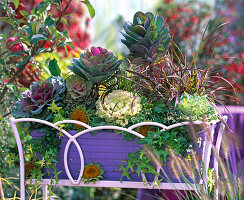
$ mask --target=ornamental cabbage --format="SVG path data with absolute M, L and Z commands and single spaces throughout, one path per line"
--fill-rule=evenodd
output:
M 64 98 L 65 94 L 65 87 L 64 80 L 60 77 L 51 77 L 44 81 L 42 81 L 34 82 L 30 87 L 29 89 L 22 93 L 21 97 L 18 100 L 12 113 L 15 118 L 24 117 L 34 117 L 38 118 L 37 115 L 41 114 L 45 109 L 46 108 L 51 105 L 54 100 L 56 105 Z
M 85 52 L 80 54 L 80 59 L 76 58 L 72 59 L 72 66 L 68 66 L 69 69 L 75 74 L 86 80 L 91 82 L 93 84 L 99 84 L 105 81 L 113 76 L 118 69 L 120 64 L 122 63 L 122 60 L 118 60 L 118 56 L 117 58 L 113 53 L 108 51 L 107 49 L 99 47 L 91 47 L 90 51 L 89 49 Z
M 115 122 L 115 123 L 124 127 L 129 123 L 129 118 L 140 112 L 142 108 L 140 101 L 141 101 L 140 97 L 134 96 L 129 92 L 127 91 L 117 90 L 108 94 L 104 99 L 104 100 L 99 99 L 97 102 L 97 113 L 100 118 L 104 118 L 106 121 L 111 123 Z
M 79 77 L 80 76 L 74 75 L 70 75 L 66 80 L 66 84 L 67 92 L 72 99 L 75 99 L 83 97 L 87 92 L 87 91 L 91 89 L 91 83 L 88 81 Z
M 188 117 L 192 117 L 191 118 L 193 121 L 198 120 L 202 120 L 202 117 L 205 115 L 208 121 L 214 120 L 217 120 L 218 116 L 216 111 L 207 98 L 207 96 L 205 95 L 199 96 L 201 95 L 194 93 L 196 94 L 191 95 L 187 93 L 184 93 L 177 107 L 181 112 Z

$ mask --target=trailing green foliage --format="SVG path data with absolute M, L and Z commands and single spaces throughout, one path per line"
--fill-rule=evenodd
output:
M 169 154 L 168 149 L 171 149 L 176 153 L 184 158 L 186 155 L 186 150 L 190 148 L 193 141 L 188 133 L 188 129 L 186 126 L 182 126 L 173 129 L 162 131 L 157 128 L 152 127 L 152 129 L 147 130 L 146 136 L 137 142 L 144 145 L 154 153 L 159 159 L 162 165 L 166 164 Z M 170 125 L 175 123 L 180 122 L 186 121 L 186 117 L 179 111 L 175 109 L 173 105 L 166 106 L 163 102 L 157 102 L 149 105 L 144 111 L 146 113 L 146 117 L 145 121 L 152 121 L 161 123 L 165 125 Z M 152 165 L 151 159 L 143 149 L 141 149 L 133 154 L 128 154 L 129 159 L 124 161 L 120 168 L 123 172 L 121 179 L 126 175 L 128 179 L 129 174 L 133 172 L 137 172 L 140 178 L 140 170 L 146 173 L 151 173 L 159 177 L 159 175 L 156 171 L 155 166 Z M 139 131 L 143 130 L 143 126 Z M 134 158 L 131 160 L 130 158 Z
M 163 167 L 167 161 L 169 154 L 168 149 L 171 149 L 179 155 L 185 158 L 186 154 L 186 150 L 190 148 L 193 140 L 187 137 L 187 129 L 184 127 L 179 127 L 171 130 L 159 131 L 161 130 L 155 131 L 148 131 L 148 136 L 145 137 L 139 140 L 138 143 L 146 145 L 160 160 Z M 135 171 L 138 175 L 140 178 L 140 172 L 153 174 L 156 176 L 161 176 L 156 171 L 155 167 L 152 163 L 151 159 L 146 152 L 142 148 L 140 150 L 131 154 L 128 154 L 128 160 L 122 161 L 123 164 L 119 167 L 123 172 L 121 179 L 125 176 L 129 179 L 129 174 Z
M 124 176 L 130 180 L 130 174 L 136 172 L 139 178 L 141 174 L 142 173 L 150 173 L 156 175 L 154 176 L 159 176 L 159 175 L 156 171 L 154 166 L 153 166 L 151 161 L 147 156 L 145 152 L 142 149 L 138 151 L 131 154 L 128 154 L 128 160 L 123 160 L 121 165 L 119 167 L 120 170 L 122 170 L 122 174 L 120 180 L 122 182 Z
M 38 139 L 31 139 L 26 142 L 26 146 L 24 147 L 28 150 L 25 152 L 31 152 L 31 156 L 32 156 L 31 160 L 34 164 L 33 168 L 29 169 L 30 171 L 30 179 L 36 179 L 35 186 L 37 188 L 42 179 L 44 174 L 43 175 L 42 169 L 47 169 L 47 171 L 48 175 L 49 174 L 51 170 L 54 177 L 55 182 L 50 183 L 53 184 L 58 184 L 59 181 L 58 174 L 62 172 L 57 170 L 56 166 L 58 157 L 57 156 L 59 152 L 60 148 L 60 145 L 61 141 L 57 135 L 57 131 L 49 127 L 44 127 L 38 130 L 39 133 L 43 133 L 45 134 Z M 39 153 L 40 157 L 37 157 L 36 153 Z

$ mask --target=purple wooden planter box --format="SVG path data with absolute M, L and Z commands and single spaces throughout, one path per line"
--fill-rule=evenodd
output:
M 136 124 L 126 129 L 121 127 L 109 126 L 91 127 L 80 122 L 72 120 L 66 120 L 58 122 L 54 124 L 47 121 L 33 118 L 22 118 L 18 119 L 10 118 L 10 123 L 13 129 L 18 149 L 20 160 L 20 185 L 21 199 L 25 200 L 25 185 L 35 183 L 25 179 L 25 168 L 23 148 L 16 124 L 20 122 L 34 122 L 43 124 L 55 128 L 58 132 L 60 128 L 56 125 L 63 123 L 76 123 L 87 128 L 83 131 L 76 134 L 76 131 L 69 131 L 61 130 L 66 137 L 62 138 L 61 149 L 58 155 L 57 169 L 62 172 L 57 176 L 61 179 L 58 185 L 68 186 L 101 187 L 137 188 L 143 188 L 154 189 L 159 188 L 154 184 L 149 183 L 154 180 L 154 175 L 146 175 L 145 179 L 138 178 L 136 174 L 132 174 L 130 181 L 123 177 L 123 181 L 121 184 L 120 179 L 122 172 L 118 172 L 118 165 L 120 165 L 122 160 L 128 159 L 128 153 L 132 153 L 141 148 L 141 145 L 137 144 L 137 139 L 129 142 L 124 140 L 122 135 L 117 135 L 111 131 L 101 131 L 91 136 L 88 132 L 102 130 L 119 130 L 127 132 L 140 138 L 144 138 L 138 133 L 132 130 L 137 127 L 147 125 L 162 127 L 162 131 L 171 129 L 176 127 L 188 125 L 190 122 L 184 122 L 175 124 L 168 126 L 154 122 L 144 122 Z M 210 159 L 212 146 L 214 146 L 218 155 L 222 138 L 222 133 L 224 129 L 224 124 L 219 122 L 217 128 L 215 129 L 217 121 L 213 121 L 207 125 L 211 130 L 211 141 L 206 141 L 206 136 L 202 131 L 199 135 L 202 139 L 201 148 L 198 148 L 198 144 L 193 144 L 193 149 L 197 151 L 197 155 L 203 156 L 202 160 L 198 159 L 200 164 L 203 159 L 204 164 L 202 167 L 204 168 L 202 177 L 203 182 L 207 182 L 207 171 Z M 98 181 L 95 183 L 84 184 L 84 182 L 80 181 L 84 165 L 92 161 L 95 163 L 99 162 L 105 171 L 104 180 Z M 159 185 L 160 189 L 196 190 L 196 185 L 189 185 L 184 180 L 179 181 L 175 178 L 169 166 L 169 162 L 163 168 L 170 180 L 163 180 Z M 53 176 L 51 172 L 49 177 L 44 169 L 45 176 L 40 184 L 43 185 L 44 199 L 47 199 L 47 186 L 54 183 L 49 179 Z M 45 134 L 36 130 L 31 133 L 33 139 L 38 138 Z M 214 168 L 218 178 L 218 163 L 216 158 L 214 156 Z M 193 123 L 200 125 L 202 121 L 197 121 Z M 41 159 L 40 155 L 38 159 Z M 224 120 L 226 121 L 226 116 Z M 202 182 L 197 182 L 201 184 Z
M 124 159 L 128 159 L 128 153 L 132 153 L 140 149 L 143 145 L 137 144 L 138 139 L 137 138 L 131 141 L 125 141 L 122 134 L 116 134 L 111 131 L 101 131 L 97 133 L 92 135 L 88 133 L 80 136 L 76 139 L 80 146 L 82 150 L 84 158 L 85 165 L 90 162 L 99 163 L 102 165 L 105 172 L 104 175 L 104 180 L 111 181 L 119 181 L 122 174 L 118 167 Z M 75 181 L 78 179 L 80 167 L 80 157 L 77 149 L 73 142 L 71 144 L 68 151 L 68 164 L 71 175 Z M 62 172 L 57 176 L 61 179 L 67 180 L 69 179 L 66 173 L 64 166 L 64 153 L 65 147 L 68 141 L 68 137 L 64 136 L 61 142 L 61 149 L 58 155 L 58 159 L 57 170 Z M 183 179 L 180 181 L 176 179 L 170 167 L 169 161 L 163 168 L 169 177 L 172 182 L 176 183 L 183 182 Z M 200 137 L 202 137 L 202 144 L 200 149 L 198 146 L 200 144 L 193 144 L 193 150 L 197 151 L 197 155 L 202 155 L 203 149 L 203 142 L 205 139 L 205 134 L 200 132 Z M 137 173 L 132 173 L 129 180 L 125 177 L 123 177 L 122 181 L 142 182 L 142 178 L 138 177 Z M 31 134 L 34 139 L 40 138 L 45 133 L 41 133 L 38 131 L 33 131 Z M 155 176 L 152 174 L 146 174 L 148 182 L 152 182 Z M 44 169 L 45 174 L 43 178 L 46 179 L 53 177 L 51 173 L 49 177 Z M 160 179 L 164 178 L 162 182 L 169 182 L 163 174 Z M 75 135 L 76 131 L 72 130 L 68 131 L 71 135 Z M 188 180 L 192 181 L 188 176 Z

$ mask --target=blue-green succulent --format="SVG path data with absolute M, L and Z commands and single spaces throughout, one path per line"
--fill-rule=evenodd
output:
M 68 66 L 69 69 L 75 74 L 88 81 L 89 81 L 93 84 L 100 84 L 108 79 L 113 76 L 118 69 L 120 64 L 122 63 L 122 60 L 118 60 L 118 56 L 117 58 L 113 53 L 108 51 L 107 49 L 99 47 L 91 47 L 91 49 L 89 49 L 85 52 L 80 54 L 80 59 L 76 58 L 72 59 L 72 66 Z
M 133 23 L 127 22 L 124 25 L 125 33 L 122 33 L 125 39 L 120 40 L 126 45 L 130 52 L 129 58 L 133 64 L 154 64 L 160 62 L 164 55 L 167 51 L 170 44 L 170 36 L 168 27 L 164 26 L 165 21 L 163 17 L 154 15 L 150 12 L 144 13 L 140 11 L 135 13 L 133 20 Z

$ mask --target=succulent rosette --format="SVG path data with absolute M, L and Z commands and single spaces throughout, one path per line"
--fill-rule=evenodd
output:
M 108 51 L 107 49 L 99 47 L 91 47 L 89 51 L 89 49 L 85 52 L 80 54 L 80 59 L 76 58 L 72 59 L 72 66 L 68 66 L 69 69 L 75 74 L 88 81 L 91 81 L 92 84 L 99 84 L 103 82 L 113 76 L 118 69 L 119 66 L 122 62 L 122 60 L 118 60 L 118 57 L 114 56 L 113 53 Z
M 91 83 L 88 81 L 76 75 L 70 75 L 66 80 L 66 86 L 68 94 L 72 99 L 76 99 L 81 97 L 85 95 L 91 88 Z
M 107 122 L 111 123 L 115 123 L 124 127 L 129 123 L 129 119 L 140 112 L 142 108 L 140 101 L 141 101 L 140 97 L 135 96 L 131 93 L 127 91 L 117 90 L 115 90 L 107 95 L 103 100 L 99 99 L 97 102 L 97 113 L 100 118 L 104 118 Z
M 34 82 L 30 87 L 29 89 L 22 93 L 21 97 L 18 100 L 13 111 L 13 115 L 15 118 L 24 117 L 34 117 L 38 118 L 37 115 L 41 114 L 44 110 L 46 108 L 51 105 L 54 100 L 56 105 L 64 98 L 65 94 L 65 87 L 64 80 L 60 77 L 51 77 L 44 81 L 42 81 Z
M 134 14 L 133 23 L 127 22 L 124 25 L 125 33 L 121 34 L 125 37 L 121 41 L 126 45 L 130 52 L 129 57 L 133 64 L 138 64 L 136 65 L 145 64 L 154 64 L 160 62 L 163 58 L 169 47 L 171 38 L 169 34 L 169 28 L 164 26 L 165 21 L 163 17 L 154 15 L 150 12 L 144 13 L 139 11 Z

